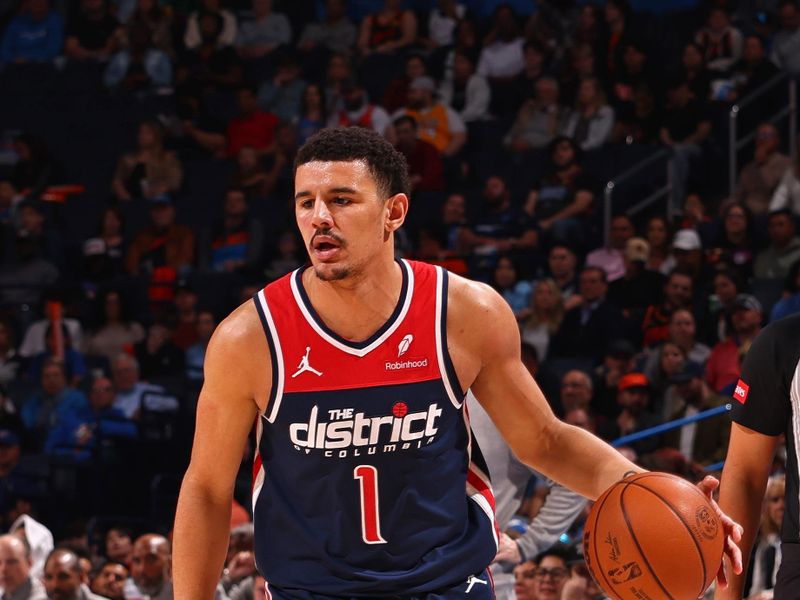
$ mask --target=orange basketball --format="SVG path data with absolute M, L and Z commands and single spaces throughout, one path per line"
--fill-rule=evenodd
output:
M 661 599 L 686 600 L 698 598 L 713 581 L 722 560 L 724 533 L 719 518 L 705 495 L 691 483 L 670 474 L 653 472 L 631 476 L 611 486 L 595 503 L 586 522 L 583 539 L 585 560 L 595 580 L 612 599 Z

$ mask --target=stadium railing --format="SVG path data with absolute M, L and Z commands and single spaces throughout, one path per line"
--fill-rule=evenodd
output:
M 731 404 L 727 403 L 720 406 L 696 413 L 696 414 L 667 422 L 636 432 L 623 436 L 612 441 L 611 445 L 617 448 L 631 444 L 640 440 L 660 435 L 668 431 L 693 423 L 727 413 L 731 410 Z M 721 462 L 705 466 L 706 471 L 712 472 L 721 470 L 724 462 Z

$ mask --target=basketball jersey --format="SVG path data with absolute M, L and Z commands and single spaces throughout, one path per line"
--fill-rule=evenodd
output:
M 438 266 L 401 260 L 402 290 L 392 316 L 374 335 L 362 342 L 349 342 L 328 328 L 315 312 L 303 287 L 302 268 L 267 286 L 253 298 L 266 333 L 272 361 L 272 388 L 265 411 L 258 417 L 253 494 L 256 564 L 271 588 L 353 597 L 423 594 L 458 584 L 484 569 L 496 555 L 498 534 L 494 518 L 494 503 L 487 471 L 471 433 L 461 388 L 447 350 L 446 328 L 448 273 Z

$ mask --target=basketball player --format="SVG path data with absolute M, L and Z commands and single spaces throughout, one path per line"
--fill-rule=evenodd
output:
M 503 299 L 487 286 L 450 275 L 438 267 L 394 259 L 394 234 L 402 225 L 409 207 L 406 164 L 401 155 L 379 136 L 361 128 L 323 130 L 299 150 L 296 161 L 294 208 L 298 225 L 309 253 L 310 264 L 271 284 L 231 314 L 216 330 L 206 354 L 204 386 L 200 395 L 192 459 L 181 489 L 174 533 L 175 600 L 211 600 L 225 557 L 233 485 L 245 442 L 256 421 L 253 500 L 256 562 L 266 581 L 267 597 L 279 600 L 358 597 L 491 599 L 493 594 L 487 568 L 498 548 L 492 492 L 479 450 L 473 442 L 463 402 L 466 390 L 472 389 L 519 459 L 538 471 L 592 499 L 637 467 L 591 434 L 558 421 L 520 359 L 520 340 L 515 316 Z M 723 516 L 727 533 L 737 536 L 734 524 Z M 738 563 L 737 547 L 728 548 Z
M 741 545 L 744 556 L 749 557 L 758 528 L 760 512 L 775 452 L 781 441 L 781 434 L 785 434 L 787 447 L 785 506 L 781 535 L 781 562 L 774 589 L 774 598 L 779 599 L 800 598 L 800 511 L 798 483 L 799 477 L 800 429 L 798 425 L 800 414 L 800 315 L 794 315 L 769 324 L 754 340 L 742 365 L 742 374 L 733 394 L 732 423 L 729 446 L 720 489 L 720 506 L 745 527 Z M 732 577 L 731 586 L 716 593 L 715 600 L 740 599 L 746 581 L 744 575 Z

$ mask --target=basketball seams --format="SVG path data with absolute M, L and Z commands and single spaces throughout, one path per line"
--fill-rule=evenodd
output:
M 610 593 L 617 596 L 618 600 L 625 600 L 616 591 L 606 575 L 605 570 L 600 564 L 599 556 L 600 556 L 597 546 L 597 541 L 599 537 L 597 534 L 599 517 L 602 513 L 602 508 L 611 496 L 613 488 L 601 498 L 599 506 L 595 506 L 592 512 L 595 512 L 594 523 L 594 532 L 592 533 L 593 543 L 593 554 L 595 566 L 592 571 L 598 570 L 600 575 L 607 585 L 602 587 L 606 590 L 610 590 Z
M 641 546 L 629 519 L 627 509 L 624 500 L 625 493 L 630 486 L 636 485 L 635 481 L 627 481 L 625 487 L 621 490 L 619 499 L 621 512 L 626 524 L 630 536 L 654 580 L 665 594 L 669 600 L 675 600 L 666 589 L 657 575 Z M 643 486 L 639 485 L 640 488 L 647 489 Z M 674 511 L 670 505 L 670 509 Z
M 629 484 L 649 492 L 655 496 L 668 507 L 683 525 L 688 533 L 698 553 L 702 567 L 702 586 L 704 586 L 708 576 L 706 565 L 705 555 L 690 526 L 673 504 L 666 498 L 666 497 L 644 485 L 640 484 L 635 480 L 629 482 Z M 698 595 L 705 591 L 701 589 Z M 627 522 L 627 515 L 625 515 L 626 519 Z M 697 490 L 699 494 L 701 492 Z M 623 511 L 624 514 L 624 506 Z

